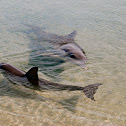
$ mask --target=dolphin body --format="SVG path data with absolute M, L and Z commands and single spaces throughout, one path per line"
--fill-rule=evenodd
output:
M 5 63 L 1 63 L 0 65 L 0 69 L 1 69 L 5 72 L 11 75 L 12 76 L 18 77 L 18 78 L 21 84 L 21 80 L 25 80 L 25 83 L 30 82 L 30 83 L 34 89 L 39 90 L 50 90 L 57 91 L 66 90 L 71 91 L 82 90 L 86 96 L 92 100 L 94 100 L 94 95 L 96 92 L 96 91 L 101 84 L 99 83 L 93 84 L 83 87 L 70 85 L 66 85 L 57 83 L 55 83 L 42 79 L 38 78 L 38 67 L 34 67 L 32 68 L 27 72 L 22 71 L 15 67 L 9 64 Z M 29 85 L 25 85 L 23 86 L 29 87 Z M 11 80 L 10 78 L 9 80 Z
M 85 68 L 86 70 L 85 62 L 86 64 L 87 57 L 85 52 L 74 40 L 75 37 L 77 33 L 76 31 L 73 31 L 71 34 L 67 35 L 64 36 L 51 33 L 49 33 L 45 31 L 40 27 L 34 27 L 30 25 L 24 24 L 25 25 L 29 27 L 30 27 L 30 31 L 34 33 L 39 41 L 47 41 L 53 44 L 54 45 L 59 49 L 60 49 L 61 53 L 60 55 L 64 54 L 62 55 L 64 56 L 75 64 L 79 65 L 81 68 Z

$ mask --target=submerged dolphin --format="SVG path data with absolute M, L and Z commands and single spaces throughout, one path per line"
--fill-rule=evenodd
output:
M 4 70 L 4 72 L 8 73 L 12 76 L 18 77 L 24 80 L 30 82 L 30 84 L 35 88 L 33 89 L 40 90 L 52 90 L 56 91 L 65 90 L 71 91 L 82 90 L 86 96 L 92 100 L 94 100 L 94 95 L 96 92 L 96 91 L 101 84 L 99 83 L 89 85 L 84 87 L 69 85 L 67 85 L 56 83 L 51 82 L 43 79 L 39 79 L 38 76 L 38 67 L 34 67 L 29 70 L 28 72 L 24 72 L 9 64 L 5 63 L 1 63 L 0 65 L 0 69 Z M 30 86 L 26 85 L 24 86 L 28 87 Z M 21 84 L 21 79 L 20 82 Z M 26 83 L 28 82 L 24 82 Z
M 61 53 L 75 64 L 79 65 L 81 68 L 85 68 L 86 69 L 85 63 L 87 59 L 87 57 L 84 50 L 74 41 L 74 39 L 77 33 L 76 31 L 73 31 L 71 34 L 63 36 L 62 35 L 58 35 L 51 33 L 46 32 L 40 27 L 34 27 L 30 25 L 28 25 L 24 24 L 27 26 L 31 28 L 31 32 L 33 32 L 40 41 L 42 40 L 47 41 L 53 44 L 61 50 Z

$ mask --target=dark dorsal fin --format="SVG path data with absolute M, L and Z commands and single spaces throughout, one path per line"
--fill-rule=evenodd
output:
M 66 35 L 66 38 L 74 40 L 75 37 L 77 33 L 78 32 L 74 31 L 68 35 Z
M 38 67 L 33 67 L 26 73 L 26 77 L 30 79 L 38 80 Z
M 33 67 L 24 75 L 28 78 L 29 82 L 30 82 L 34 85 L 38 85 L 38 67 Z

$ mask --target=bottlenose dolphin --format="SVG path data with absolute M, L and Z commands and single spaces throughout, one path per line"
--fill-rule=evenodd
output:
M 92 100 L 94 100 L 94 95 L 96 92 L 96 91 L 101 84 L 99 83 L 93 84 L 83 87 L 70 85 L 66 85 L 52 82 L 42 79 L 38 78 L 38 67 L 34 67 L 32 68 L 27 72 L 25 72 L 9 64 L 5 63 L 1 63 L 0 65 L 0 69 L 5 70 L 3 71 L 10 74 L 10 75 L 22 78 L 24 80 L 30 82 L 30 84 L 35 88 L 33 89 L 40 90 L 51 90 L 55 91 L 66 90 L 71 91 L 82 90 L 86 96 Z M 29 87 L 29 85 L 24 85 L 27 87 Z M 21 79 L 20 80 L 21 83 Z
M 39 39 L 39 41 L 47 41 L 53 44 L 54 45 L 56 45 L 54 46 L 62 52 L 59 53 L 58 51 L 59 55 L 61 55 L 65 56 L 65 58 L 70 60 L 71 61 L 75 64 L 79 65 L 81 68 L 85 68 L 86 69 L 87 67 L 85 65 L 87 58 L 85 51 L 74 41 L 74 39 L 77 33 L 78 32 L 74 31 L 71 33 L 67 35 L 64 35 L 64 36 L 51 33 L 49 33 L 43 30 L 43 28 L 39 27 L 34 27 L 30 25 L 24 24 L 29 27 L 30 27 L 30 31 L 34 33 L 35 34 L 37 39 Z M 44 55 L 43 53 L 42 55 Z M 54 55 L 56 55 L 55 53 Z M 50 53 L 49 54 L 50 56 Z

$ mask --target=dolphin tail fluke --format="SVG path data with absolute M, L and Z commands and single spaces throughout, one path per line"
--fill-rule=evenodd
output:
M 96 91 L 100 85 L 103 85 L 100 83 L 95 83 L 97 84 L 92 84 L 85 87 L 84 87 L 83 91 L 86 96 L 86 97 L 90 98 L 90 99 L 95 101 L 94 96 L 94 95 L 96 92 Z

